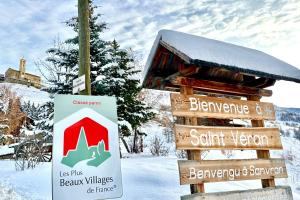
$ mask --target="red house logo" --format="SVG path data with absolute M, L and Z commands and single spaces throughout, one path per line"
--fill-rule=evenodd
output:
M 75 166 L 79 162 L 86 160 L 87 161 L 87 165 L 92 166 L 98 167 L 100 165 L 111 156 L 109 149 L 109 136 L 108 129 L 90 118 L 86 117 L 84 118 L 65 129 L 64 133 L 63 150 L 63 157 L 61 163 L 71 167 Z

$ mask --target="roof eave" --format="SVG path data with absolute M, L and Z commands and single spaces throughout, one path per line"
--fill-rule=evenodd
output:
M 252 75 L 261 77 L 270 78 L 278 80 L 292 81 L 293 82 L 300 83 L 300 79 L 293 78 L 291 77 L 281 76 L 263 72 L 261 71 L 257 71 L 249 69 L 239 68 L 241 67 L 232 66 L 211 62 L 195 59 L 191 59 L 191 64 L 194 64 L 198 66 L 203 66 L 203 63 L 207 63 L 209 65 L 207 66 L 215 67 L 219 67 L 227 69 L 233 71 L 240 72 L 244 74 Z

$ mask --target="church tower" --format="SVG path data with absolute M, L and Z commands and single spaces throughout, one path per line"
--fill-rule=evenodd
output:
M 20 74 L 20 78 L 24 78 L 25 76 L 25 67 L 26 61 L 23 57 L 22 59 L 21 57 L 19 67 Z

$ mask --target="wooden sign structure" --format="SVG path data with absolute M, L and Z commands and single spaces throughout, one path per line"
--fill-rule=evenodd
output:
M 254 128 L 232 127 L 220 127 L 198 126 L 193 126 L 181 125 L 175 124 L 175 132 L 176 148 L 182 150 L 197 150 L 220 149 L 251 149 L 257 150 L 282 149 L 279 130 L 278 128 Z
M 230 119 L 238 118 L 243 119 L 256 119 L 261 120 L 265 119 L 270 120 L 275 120 L 275 113 L 274 109 L 273 104 L 254 101 L 235 100 L 223 98 L 219 98 L 203 96 L 189 95 L 183 95 L 171 93 L 171 102 L 173 114 L 175 116 L 200 117 Z
M 270 149 L 282 149 L 278 129 L 264 128 L 264 120 L 275 120 L 274 106 L 270 103 L 260 102 L 260 97 L 272 97 L 272 91 L 266 88 L 274 85 L 277 79 L 300 83 L 300 70 L 265 53 L 256 50 L 206 38 L 170 30 L 160 30 L 154 42 L 145 66 L 142 87 L 147 88 L 181 93 L 171 93 L 172 114 L 176 117 L 176 148 L 187 152 L 189 162 L 179 162 L 179 168 L 184 169 L 185 164 L 192 165 L 198 172 L 197 177 L 202 175 L 198 163 L 206 164 L 202 166 L 216 169 L 210 175 L 218 178 L 211 179 L 205 176 L 205 180 L 189 179 L 185 182 L 180 183 L 191 183 L 191 196 L 181 198 L 194 200 L 198 199 L 228 199 L 232 200 L 239 199 L 249 200 L 258 199 L 262 196 L 266 199 L 288 199 L 292 199 L 290 189 L 279 188 L 275 186 L 274 177 L 287 177 L 283 160 L 277 162 L 270 158 Z M 228 172 L 233 173 L 231 166 L 220 166 L 221 161 L 215 161 L 205 162 L 201 160 L 201 151 L 210 149 L 222 150 L 226 149 L 257 150 L 257 160 L 250 160 L 254 163 L 249 167 L 249 161 L 245 160 L 246 164 L 239 160 L 233 169 L 235 173 L 242 173 L 235 170 L 245 166 L 249 170 L 254 169 L 255 173 L 262 170 L 266 173 L 261 180 L 263 189 L 253 191 L 221 193 L 217 194 L 204 194 L 204 181 L 227 181 L 217 177 Z M 244 119 L 251 120 L 252 127 L 234 127 L 233 119 Z M 188 176 L 194 178 L 195 172 L 190 167 L 183 173 L 192 173 Z M 268 176 L 279 168 L 284 170 L 275 176 Z M 244 179 L 252 178 L 251 176 L 237 176 Z M 280 192 L 284 193 L 283 197 L 279 195 Z M 231 160 L 230 164 L 236 162 Z
M 203 160 L 202 161 L 184 160 L 178 161 L 179 166 L 180 180 L 180 185 L 188 184 L 192 184 L 212 182 L 232 181 L 245 180 L 261 179 L 280 178 L 286 178 L 287 174 L 285 164 L 283 159 L 246 159 L 240 160 Z
M 181 150 L 187 150 L 188 156 L 188 161 L 178 161 L 180 178 L 180 184 L 190 184 L 192 193 L 200 194 L 189 198 L 189 196 L 182 197 L 182 199 L 217 199 L 208 195 L 204 195 L 204 183 L 212 182 L 262 179 L 262 187 L 275 187 L 274 178 L 287 178 L 287 173 L 285 163 L 283 159 L 270 159 L 269 150 L 274 149 L 280 150 L 283 148 L 281 143 L 279 129 L 277 128 L 264 128 L 263 120 L 275 120 L 275 113 L 273 104 L 269 103 L 259 102 L 259 97 L 249 97 L 250 101 L 233 99 L 193 95 L 193 88 L 182 87 L 181 94 L 171 93 L 171 103 L 173 116 L 184 117 L 185 121 L 185 125 L 175 124 L 176 149 Z M 226 150 L 234 149 L 247 150 L 257 150 L 257 155 L 258 159 L 230 160 L 201 160 L 201 150 L 211 150 L 209 149 Z M 250 119 L 252 123 L 252 128 L 242 127 L 204 126 L 198 126 L 197 118 L 224 119 Z M 257 190 L 256 192 L 261 195 L 267 192 L 264 190 Z M 228 199 L 234 196 L 234 193 L 229 193 Z M 238 195 L 250 195 L 247 193 L 238 193 Z M 289 192 L 286 199 L 292 199 Z M 222 199 L 226 199 L 223 195 Z M 279 191 L 276 190 L 274 194 Z

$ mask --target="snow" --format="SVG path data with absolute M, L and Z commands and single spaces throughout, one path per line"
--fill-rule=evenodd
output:
M 190 193 L 188 185 L 180 186 L 177 160 L 174 142 L 166 144 L 170 149 L 170 155 L 167 157 L 156 157 L 150 156 L 149 149 L 150 140 L 155 136 L 159 136 L 163 139 L 163 130 L 166 128 L 161 126 L 156 122 L 151 122 L 142 127 L 142 131 L 148 134 L 144 141 L 146 146 L 144 154 L 135 155 L 123 154 L 125 158 L 121 159 L 123 190 L 123 197 L 116 200 L 130 200 L 134 199 L 145 200 L 157 199 L 158 200 L 170 200 L 179 199 L 181 195 L 186 195 Z M 33 199 L 46 200 L 51 199 L 51 163 L 43 163 L 39 165 L 34 169 L 30 169 L 23 171 L 15 171 L 14 162 L 6 160 L 0 160 L 0 195 L 3 194 L 3 199 L 18 199 L 22 200 Z M 271 151 L 271 158 L 285 158 L 287 169 L 289 175 L 289 179 L 276 179 L 276 185 L 288 185 L 292 188 L 294 200 L 300 200 L 300 141 L 290 137 L 282 137 L 282 141 L 284 150 Z M 254 189 L 261 188 L 261 184 L 260 180 L 251 180 L 249 181 L 237 181 L 229 182 L 209 183 L 205 184 L 205 188 L 206 192 L 215 192 L 241 190 Z M 256 152 L 248 150 L 244 151 L 234 150 L 236 151 L 227 151 L 223 152 L 215 150 L 213 151 L 205 151 L 203 155 L 204 159 L 208 160 L 223 159 L 245 159 L 256 158 Z
M 24 135 L 27 136 L 34 136 L 35 135 L 35 131 L 25 129 L 24 131 Z
M 130 200 L 134 199 L 145 200 L 157 199 L 158 200 L 170 200 L 179 199 L 180 196 L 190 194 L 189 185 L 180 186 L 177 159 L 174 141 L 166 144 L 170 151 L 169 157 L 154 157 L 150 155 L 149 146 L 152 139 L 156 136 L 164 139 L 166 127 L 161 126 L 158 122 L 153 121 L 144 125 L 140 130 L 148 135 L 144 138 L 145 148 L 144 153 L 139 155 L 125 155 L 125 158 L 121 159 L 122 175 L 124 194 L 119 200 Z M 30 169 L 23 171 L 15 171 L 14 162 L 9 160 L 0 160 L 0 199 L 23 200 L 28 199 L 37 200 L 46 200 L 51 199 L 51 163 L 43 163 L 39 165 L 34 169 Z M 285 158 L 289 179 L 276 179 L 276 185 L 290 185 L 292 189 L 295 200 L 300 200 L 300 141 L 290 137 L 282 137 L 284 151 L 271 151 L 271 158 Z M 231 182 L 209 183 L 205 184 L 205 188 L 206 192 L 210 192 L 242 190 L 261 188 L 260 180 L 252 180 L 250 181 L 237 181 Z M 203 154 L 204 159 L 210 160 L 221 159 L 243 159 L 256 158 L 256 151 L 215 151 L 205 151 Z M 155 91 L 155 94 L 147 99 L 155 105 L 153 107 L 159 111 L 160 117 L 168 117 L 172 119 L 171 113 L 169 107 L 169 94 Z M 48 100 L 48 94 L 33 88 L 16 84 L 11 84 L 11 87 L 20 95 L 26 96 L 36 103 Z M 293 122 L 297 125 L 287 125 L 288 121 L 277 121 L 275 122 L 266 122 L 267 126 L 277 127 L 280 125 L 281 129 L 285 130 L 289 130 L 295 127 L 300 127 L 300 122 Z M 12 145 L 8 146 L 0 146 L 0 154 L 13 150 Z M 235 120 L 234 123 L 249 126 L 249 120 Z M 130 126 L 125 120 L 121 124 Z M 161 106 L 167 107 L 162 111 Z M 294 113 L 300 113 L 297 109 Z M 283 109 L 283 112 L 287 111 Z M 280 114 L 278 110 L 277 114 Z
M 170 158 L 166 159 L 162 157 L 131 157 L 133 158 L 122 159 L 123 185 L 124 190 L 122 200 L 143 199 L 163 199 L 167 200 L 176 199 L 181 195 L 188 193 L 188 187 L 184 185 L 185 190 L 180 189 L 177 168 L 177 158 Z M 9 189 L 15 192 L 22 199 L 38 199 L 42 200 L 51 199 L 51 163 L 44 163 L 37 166 L 34 170 L 16 171 L 14 169 L 14 163 L 11 161 L 0 161 L 0 172 L 1 181 L 0 182 L 0 193 Z
M 131 131 L 132 131 L 132 127 L 130 123 L 124 120 L 120 120 L 122 121 L 118 121 L 118 124 L 121 126 L 125 126 Z
M 0 128 L 2 129 L 7 128 L 9 128 L 9 126 L 5 124 L 0 124 Z
M 0 163 L 0 170 L 1 168 L 0 175 L 1 179 L 0 186 L 0 193 L 6 193 L 2 190 L 10 190 L 14 192 L 14 197 L 9 196 L 9 199 L 23 199 L 21 200 L 30 199 L 40 199 L 46 200 L 51 199 L 51 163 L 45 163 L 38 165 L 35 169 L 31 169 L 23 171 L 15 171 L 14 161 L 10 161 L 2 160 Z M 1 195 L 0 199 L 2 199 Z
M 102 67 L 103 70 L 110 69 L 110 68 L 118 66 L 118 63 L 116 62 L 111 62 L 107 64 Z
M 96 77 L 96 81 L 100 81 L 106 78 L 105 77 L 104 75 L 100 75 Z
M 0 183 L 0 196 L 2 200 L 22 200 L 22 197 L 19 195 L 14 191 L 13 190 L 12 188 L 8 188 L 4 186 L 4 185 Z
M 118 82 L 123 82 L 124 84 L 125 80 L 124 78 L 111 78 L 113 81 Z
M 160 41 L 166 43 L 188 57 L 189 61 L 186 62 L 192 62 L 193 60 L 210 62 L 224 65 L 230 67 L 234 67 L 238 70 L 250 73 L 254 75 L 262 74 L 270 76 L 275 75 L 277 79 L 290 80 L 300 82 L 300 70 L 293 66 L 267 54 L 260 51 L 231 44 L 211 39 L 170 30 L 160 30 L 150 52 L 144 71 L 144 79 L 150 67 Z
M 9 98 L 7 92 L 7 88 L 5 87 L 1 87 L 0 90 L 0 97 L 1 95 L 0 102 L 0 107 L 1 111 L 5 113 L 6 114 L 8 110 L 9 106 Z
M 17 96 L 21 97 L 21 101 L 23 102 L 27 102 L 30 101 L 35 103 L 36 104 L 42 104 L 51 100 L 48 93 L 44 91 L 42 91 L 36 88 L 29 86 L 19 84 L 11 83 L 0 83 L 0 87 L 1 85 L 5 85 L 11 88 L 12 90 L 12 91 L 16 92 Z
M 5 145 L 4 146 L 0 146 L 0 156 L 4 155 L 13 154 L 14 152 L 14 148 L 9 147 L 11 146 Z
M 180 196 L 189 194 L 189 185 L 180 186 L 177 162 L 177 158 L 175 156 L 163 157 L 156 157 L 141 155 L 135 155 L 121 160 L 123 189 L 123 196 L 118 200 L 133 200 L 131 199 L 148 200 L 153 199 L 170 200 L 179 199 Z M 10 199 L 33 199 L 46 200 L 51 199 L 51 163 L 43 163 L 39 165 L 34 169 L 30 169 L 23 171 L 15 171 L 13 161 L 2 161 L 0 163 L 0 178 L 0 194 L 8 195 Z M 253 181 L 241 181 L 231 182 L 209 183 L 205 185 L 206 192 L 226 191 L 237 190 L 242 190 L 260 188 L 260 180 L 255 180 Z M 290 183 L 292 186 L 294 198 L 295 200 L 300 199 L 300 191 L 296 189 L 298 182 L 293 185 L 290 180 L 282 179 L 276 182 L 277 185 L 286 185 Z

